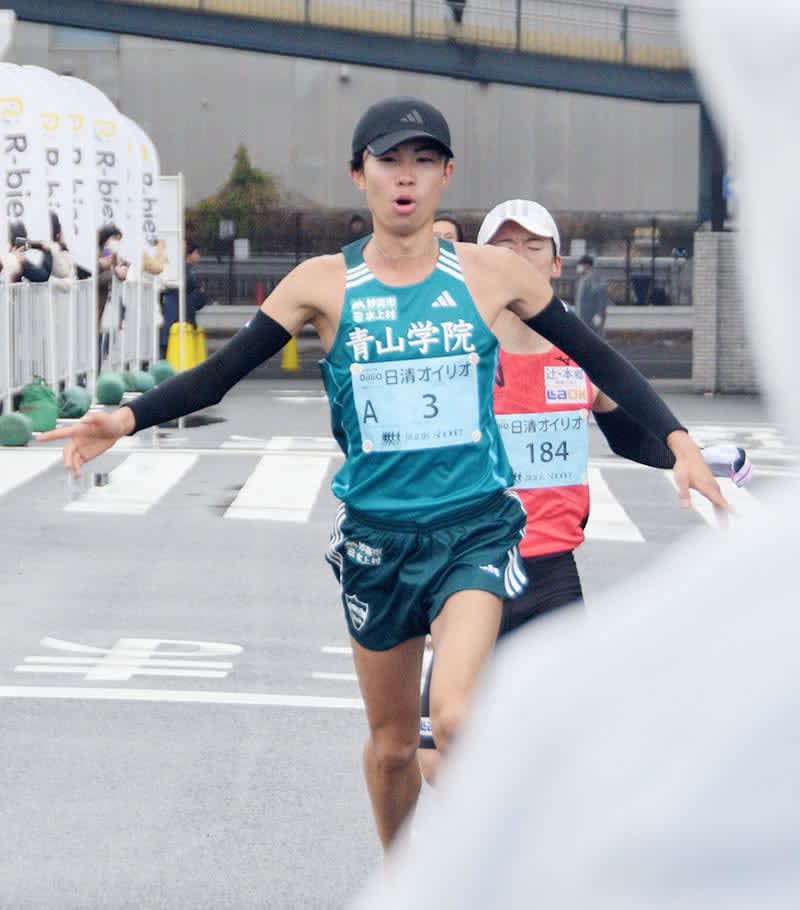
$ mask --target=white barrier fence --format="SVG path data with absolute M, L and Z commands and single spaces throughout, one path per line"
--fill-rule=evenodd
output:
M 141 369 L 146 363 L 153 364 L 158 358 L 158 335 L 160 310 L 158 301 L 160 285 L 152 276 L 145 274 L 141 280 L 118 281 L 115 276 L 112 283 L 110 294 L 104 310 L 100 328 L 100 361 L 102 369 L 119 371 Z
M 12 411 L 14 397 L 29 382 L 40 376 L 55 392 L 73 384 L 83 384 L 93 393 L 98 367 L 122 371 L 139 369 L 158 360 L 159 284 L 151 275 L 143 275 L 141 280 L 113 283 L 98 337 L 96 293 L 94 279 L 70 281 L 55 279 L 40 284 L 24 282 L 9 284 L 0 281 L 0 402 L 4 414 Z

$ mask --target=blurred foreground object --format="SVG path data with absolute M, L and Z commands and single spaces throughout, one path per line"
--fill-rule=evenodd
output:
M 445 771 L 433 813 L 352 906 L 358 910 L 434 907 L 438 910 L 558 908 L 795 908 L 800 906 L 800 806 L 800 666 L 795 653 L 800 624 L 796 603 L 796 503 L 800 489 L 782 486 L 759 520 L 730 533 L 692 538 L 646 572 L 607 592 L 585 616 L 561 613 L 523 631 L 500 653 L 475 704 L 460 746 Z M 799 313 L 792 291 L 795 225 L 800 209 L 800 186 L 793 173 L 800 151 L 800 121 L 794 116 L 800 71 L 790 63 L 800 45 L 800 6 L 793 0 L 767 0 L 756 8 L 739 0 L 684 0 L 682 8 L 690 49 L 713 115 L 731 138 L 741 190 L 740 261 L 744 266 L 750 331 L 776 421 L 795 443 L 800 435 L 800 403 L 791 380 Z

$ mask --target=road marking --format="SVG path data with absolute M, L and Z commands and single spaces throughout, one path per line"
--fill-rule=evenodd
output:
M 357 676 L 353 673 L 334 673 L 313 671 L 311 674 L 312 678 L 321 680 L 344 681 L 348 681 L 357 682 Z
M 193 661 L 168 660 L 153 658 L 148 658 L 145 663 L 141 663 L 141 659 L 137 656 L 135 660 L 118 666 L 136 666 L 179 668 L 185 669 L 189 666 L 198 669 L 232 669 L 234 665 L 230 662 L 218 661 Z M 81 666 L 87 669 L 96 667 L 98 663 L 97 658 L 85 657 L 29 656 L 24 659 L 25 664 L 50 665 Z
M 230 450 L 253 449 L 260 451 L 315 451 L 332 452 L 339 451 L 338 444 L 330 437 L 282 436 L 275 436 L 266 438 L 245 436 L 233 434 L 221 444 L 221 448 Z
M 590 516 L 585 533 L 586 539 L 597 540 L 634 542 L 644 543 L 644 539 L 638 528 L 629 517 L 606 483 L 599 469 L 590 466 L 588 470 L 591 504 Z
M 172 669 L 151 669 L 136 666 L 135 671 L 135 676 L 182 677 L 224 679 L 227 675 L 227 671 Z M 98 678 L 110 678 L 107 676 L 93 676 L 86 665 L 81 667 L 75 666 L 59 666 L 23 664 L 15 667 L 13 672 L 48 674 L 83 674 L 87 679 Z
M 166 690 L 74 687 L 18 686 L 0 686 L 0 698 L 35 699 L 52 699 L 149 702 L 232 705 L 260 707 L 277 707 L 364 710 L 362 699 L 276 694 L 249 692 L 228 692 L 197 690 Z
M 58 462 L 62 461 L 62 450 L 41 450 L 16 452 L 8 451 L 0 452 L 0 496 L 21 485 L 26 483 Z
M 270 521 L 307 522 L 329 467 L 329 457 L 292 454 L 283 456 L 269 456 L 262 458 L 225 514 L 224 518 Z
M 85 496 L 65 506 L 65 511 L 138 515 L 143 515 L 183 477 L 197 461 L 197 456 L 173 452 L 145 453 L 131 454 L 118 466 L 110 472 L 108 485 L 100 487 L 90 487 Z
M 39 645 L 61 652 L 56 655 L 40 655 L 26 656 L 22 664 L 16 666 L 13 671 L 25 673 L 83 674 L 86 680 L 126 681 L 138 675 L 176 677 L 225 678 L 234 665 L 229 661 L 198 659 L 195 657 L 235 656 L 242 653 L 242 647 L 236 644 L 193 640 L 121 638 L 109 649 L 45 636 Z M 63 656 L 65 652 L 82 656 Z

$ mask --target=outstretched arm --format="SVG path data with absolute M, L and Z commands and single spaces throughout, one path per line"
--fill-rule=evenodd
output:
M 310 268 L 301 266 L 282 282 L 252 319 L 228 342 L 217 352 L 197 367 L 173 377 L 112 413 L 90 413 L 71 426 L 40 434 L 39 441 L 69 439 L 64 451 L 65 466 L 78 477 L 83 464 L 107 450 L 122 436 L 186 415 L 219 402 L 227 391 L 251 371 L 282 348 L 314 312 L 313 306 L 302 301 L 314 298 L 314 289 L 309 293 L 303 276 Z
M 508 258 L 505 265 L 512 292 L 510 307 L 529 327 L 550 341 L 584 368 L 595 384 L 621 407 L 637 423 L 648 430 L 669 449 L 675 458 L 674 470 L 681 504 L 688 507 L 690 503 L 690 490 L 694 488 L 720 509 L 727 509 L 728 505 L 698 448 L 679 421 L 638 370 L 577 317 L 555 294 L 545 306 L 542 302 L 541 275 L 520 257 Z

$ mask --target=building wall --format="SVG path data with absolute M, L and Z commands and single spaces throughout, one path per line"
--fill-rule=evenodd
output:
M 693 354 L 692 383 L 697 392 L 729 393 L 758 392 L 758 383 L 747 330 L 737 255 L 737 236 L 732 233 L 699 232 L 695 235 L 693 296 L 694 310 Z
M 698 194 L 699 116 L 695 106 L 659 105 L 492 84 L 487 85 L 445 78 L 124 36 L 102 37 L 91 47 L 91 34 L 19 22 L 8 58 L 16 63 L 31 63 L 91 81 L 146 130 L 158 148 L 164 173 L 184 172 L 190 203 L 215 191 L 228 177 L 237 145 L 244 142 L 255 165 L 277 175 L 287 188 L 318 204 L 351 208 L 363 204 L 347 173 L 352 128 L 365 107 L 386 95 L 403 94 L 423 96 L 441 108 L 450 121 L 456 155 L 456 176 L 444 199 L 452 209 L 485 210 L 503 198 L 531 195 L 556 211 L 671 213 L 689 215 L 696 211 Z

